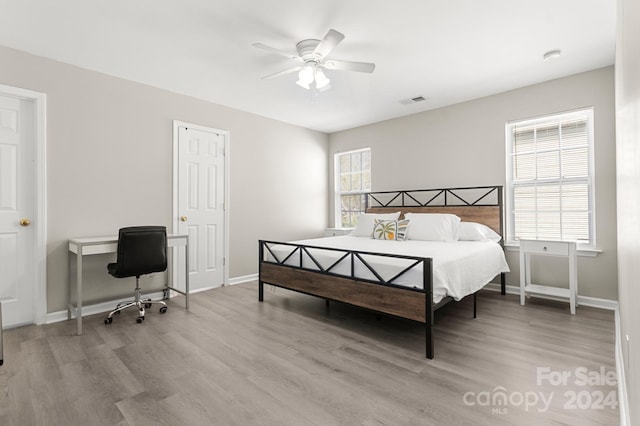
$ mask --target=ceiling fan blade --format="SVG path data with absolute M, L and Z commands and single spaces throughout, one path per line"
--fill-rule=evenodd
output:
M 360 62 L 337 60 L 327 60 L 322 64 L 326 69 L 333 70 L 341 70 L 371 73 L 375 70 L 375 63 Z
M 261 43 L 253 43 L 252 46 L 266 51 L 268 52 L 277 54 L 299 62 L 303 62 L 302 58 L 300 58 L 297 54 L 282 50 L 278 49 L 265 45 Z
M 331 28 L 325 36 L 316 47 L 314 51 L 314 55 L 320 60 L 327 56 L 345 37 L 343 34 Z
M 264 80 L 278 77 L 292 73 L 300 70 L 304 67 L 298 66 L 269 75 L 262 77 L 262 80 Z

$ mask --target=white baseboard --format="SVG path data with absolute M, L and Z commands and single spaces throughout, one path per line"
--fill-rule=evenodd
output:
M 210 290 L 221 287 L 222 286 L 209 286 L 211 287 L 206 287 L 195 289 L 190 289 L 189 295 L 190 294 L 200 293 L 201 292 Z
M 83 306 L 83 316 L 92 315 L 111 311 L 119 303 L 131 300 L 131 296 L 125 298 L 112 300 L 96 304 Z M 47 313 L 44 324 L 48 324 L 67 320 L 67 310 Z M 229 285 L 236 284 L 257 280 L 259 274 L 254 274 L 230 279 Z M 155 300 L 162 299 L 164 293 L 160 292 L 148 294 L 143 295 L 146 298 L 151 298 Z M 208 287 L 190 290 L 190 294 L 193 294 L 217 288 L 217 286 L 213 287 Z M 71 318 L 75 318 L 73 314 Z
M 620 426 L 629 426 L 631 425 L 628 407 L 628 397 L 626 383 L 623 353 L 622 337 L 620 333 L 620 318 L 619 309 L 615 309 L 615 330 L 616 338 L 615 349 L 616 371 L 618 383 L 618 400 L 619 406 Z
M 86 305 L 82 307 L 83 317 L 106 312 L 113 310 L 118 303 L 125 302 L 133 299 L 130 297 L 127 297 L 91 305 Z M 45 323 L 48 324 L 67 320 L 67 310 L 62 310 L 64 311 L 53 312 L 46 315 Z M 147 294 L 142 297 L 158 300 L 163 298 L 163 291 Z M 74 314 L 71 318 L 75 318 Z
M 618 302 L 614 300 L 590 297 L 588 296 L 582 296 L 578 295 L 577 299 L 578 305 L 592 307 L 609 310 L 616 310 L 618 307 Z M 520 294 L 520 286 L 506 285 L 506 293 L 518 295 Z M 500 283 L 490 283 L 484 288 L 494 291 L 500 291 Z M 560 301 L 567 300 L 544 295 L 537 295 L 534 297 Z
M 614 311 L 618 309 L 619 303 L 616 301 L 608 299 L 596 298 L 578 295 L 577 299 L 578 305 L 593 307 L 609 310 L 613 310 Z
M 233 285 L 248 282 L 253 281 L 258 279 L 258 274 L 256 273 L 254 274 L 253 274 L 231 278 L 229 281 L 229 285 Z

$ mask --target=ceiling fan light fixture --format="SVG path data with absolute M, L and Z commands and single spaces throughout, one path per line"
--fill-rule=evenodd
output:
M 299 81 L 296 81 L 296 84 L 304 88 L 305 89 L 310 90 L 310 88 L 309 84 L 301 80 L 297 80 Z
M 309 66 L 305 66 L 302 70 L 299 71 L 297 84 L 306 89 L 309 90 L 309 86 L 314 80 L 314 71 L 313 67 Z
M 315 76 L 316 87 L 317 89 L 321 89 L 329 85 L 330 81 L 331 80 L 327 78 L 322 70 L 317 70 Z

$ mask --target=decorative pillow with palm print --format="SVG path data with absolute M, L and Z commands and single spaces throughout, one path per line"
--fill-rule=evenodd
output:
M 374 219 L 374 226 L 372 234 L 372 239 L 387 240 L 393 240 L 402 241 L 406 240 L 409 220 L 386 220 Z

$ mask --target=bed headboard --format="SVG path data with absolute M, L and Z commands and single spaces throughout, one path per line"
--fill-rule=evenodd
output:
M 458 215 L 463 221 L 481 223 L 486 225 L 503 237 L 503 186 L 484 186 L 480 187 L 472 187 L 433 189 L 394 191 L 371 192 L 366 195 L 366 213 L 386 213 L 400 210 L 403 218 L 405 213 L 448 213 Z

